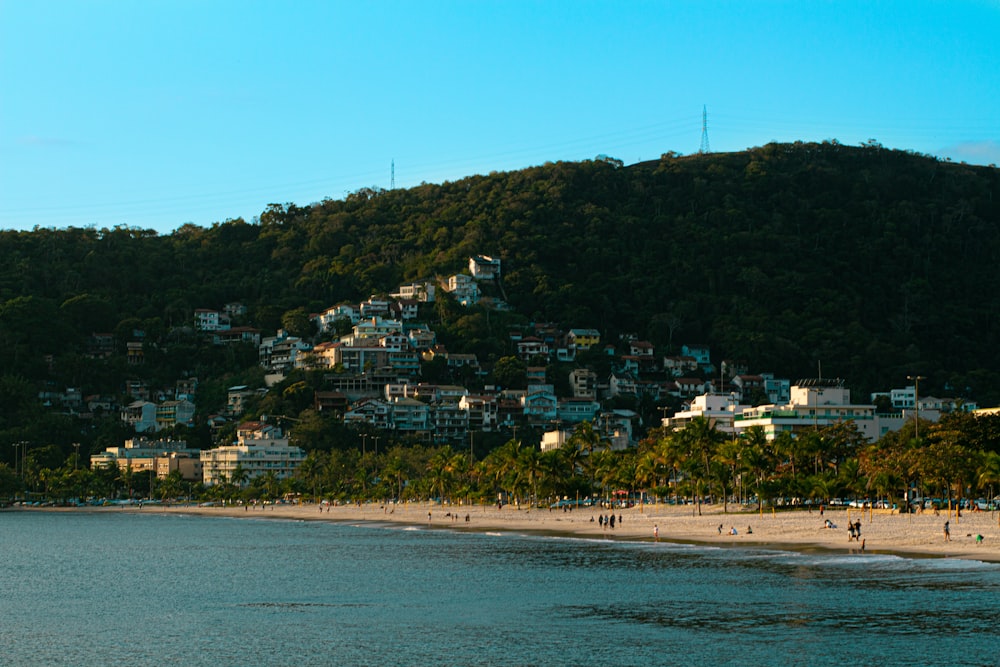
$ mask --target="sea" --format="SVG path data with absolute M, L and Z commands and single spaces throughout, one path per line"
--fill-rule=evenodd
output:
M 481 666 L 637 665 L 1000 665 L 1000 565 L 969 560 L 757 548 L 737 548 L 383 524 L 192 516 L 154 511 L 0 512 L 0 666 L 324 665 Z

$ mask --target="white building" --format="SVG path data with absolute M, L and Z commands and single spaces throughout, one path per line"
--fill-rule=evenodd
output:
M 469 258 L 469 270 L 473 278 L 480 280 L 493 280 L 500 277 L 501 269 L 501 262 L 499 258 L 495 258 L 483 255 L 478 255 Z
M 398 299 L 410 300 L 411 299 L 420 302 L 435 302 L 435 284 L 432 282 L 414 282 L 399 287 L 396 293 L 390 294 L 391 297 Z
M 739 404 L 735 396 L 730 394 L 704 394 L 694 398 L 687 407 L 687 409 L 676 412 L 673 417 L 662 419 L 662 425 L 677 430 L 683 429 L 690 421 L 698 417 L 706 418 L 710 425 L 720 432 L 730 435 L 735 434 L 734 423 L 737 415 L 742 413 L 747 406 Z
M 200 452 L 204 483 L 209 486 L 232 480 L 234 472 L 238 469 L 244 471 L 247 478 L 240 483 L 245 483 L 272 471 L 279 480 L 290 478 L 306 456 L 301 448 L 289 444 L 288 438 L 283 437 L 280 428 L 261 422 L 245 422 L 238 427 L 236 444 Z
M 134 429 L 137 433 L 150 432 L 155 432 L 157 428 L 156 414 L 157 410 L 156 404 L 148 401 L 137 400 L 124 407 L 121 417 L 123 422 Z
M 478 286 L 474 278 L 466 274 L 456 274 L 449 277 L 445 286 L 445 290 L 453 295 L 456 300 L 463 306 L 475 305 L 479 301 L 480 295 Z
M 102 452 L 93 454 L 91 458 L 91 470 L 116 467 L 123 471 L 154 474 L 161 480 L 174 470 L 181 470 L 182 478 L 188 481 L 201 481 L 202 477 L 199 458 L 200 450 L 188 448 L 186 441 L 170 440 L 153 440 L 142 438 L 125 440 L 124 447 L 111 447 Z
M 196 329 L 203 331 L 215 331 L 226 330 L 230 328 L 230 319 L 228 314 L 220 312 L 216 310 L 199 308 L 194 311 Z
M 872 442 L 891 431 L 898 430 L 904 423 L 902 415 L 877 415 L 873 404 L 853 404 L 850 399 L 850 391 L 844 385 L 843 380 L 808 379 L 800 381 L 791 388 L 791 400 L 785 405 L 770 404 L 744 409 L 734 422 L 736 431 L 740 433 L 753 426 L 762 426 L 768 439 L 773 439 L 783 432 L 795 433 L 810 428 L 821 428 L 838 423 L 852 421 L 866 440 Z

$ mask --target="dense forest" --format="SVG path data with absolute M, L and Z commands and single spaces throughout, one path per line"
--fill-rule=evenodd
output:
M 682 343 L 709 344 L 716 360 L 732 359 L 784 377 L 842 376 L 859 398 L 871 391 L 904 385 L 908 374 L 924 375 L 923 393 L 971 398 L 982 405 L 1000 404 L 1000 324 L 993 297 L 1000 246 L 1000 177 L 996 168 L 955 164 L 870 143 L 855 148 L 829 142 L 768 145 L 739 153 L 678 156 L 628 166 L 605 156 L 578 163 L 562 162 L 398 190 L 367 189 L 310 205 L 272 204 L 252 221 L 232 219 L 204 228 L 186 224 L 167 236 L 127 225 L 0 233 L 0 440 L 21 440 L 24 417 L 43 411 L 36 398 L 45 387 L 82 387 L 85 393 L 121 394 L 124 379 L 140 374 L 155 387 L 192 374 L 202 382 L 198 410 L 218 410 L 225 384 L 256 367 L 256 351 L 208 346 L 192 331 L 193 310 L 239 300 L 250 309 L 244 323 L 272 334 L 292 312 L 318 312 L 336 303 L 390 292 L 403 283 L 460 273 L 473 253 L 497 256 L 503 261 L 502 293 L 519 318 L 600 329 L 606 342 L 628 333 L 653 342 L 659 354 L 675 352 Z M 435 325 L 453 351 L 477 351 L 486 365 L 505 354 L 507 315 L 440 307 Z M 148 361 L 142 369 L 126 368 L 123 357 L 94 361 L 85 352 L 92 332 L 112 332 L 121 349 L 141 331 Z M 49 434 L 74 427 L 68 423 L 46 425 Z

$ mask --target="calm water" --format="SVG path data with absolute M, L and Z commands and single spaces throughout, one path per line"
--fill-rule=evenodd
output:
M 0 664 L 89 666 L 126 665 L 721 665 L 1000 665 L 1000 566 L 957 560 L 814 554 L 460 532 L 394 526 L 193 517 L 148 513 L 54 513 L 0 512 Z

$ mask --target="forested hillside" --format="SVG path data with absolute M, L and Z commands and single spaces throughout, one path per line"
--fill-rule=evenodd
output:
M 168 381 L 185 370 L 207 377 L 254 365 L 254 355 L 200 349 L 185 333 L 195 309 L 239 300 L 249 307 L 248 323 L 271 334 L 288 310 L 318 311 L 336 303 L 394 290 L 400 283 L 460 272 L 472 253 L 501 257 L 507 301 L 526 318 L 600 329 L 609 342 L 619 333 L 636 333 L 665 353 L 686 342 L 709 343 L 715 357 L 747 361 L 751 369 L 786 376 L 839 376 L 860 392 L 904 385 L 907 373 L 927 376 L 927 392 L 971 397 L 983 404 L 1000 403 L 1000 327 L 994 294 L 1000 249 L 1000 179 L 996 168 L 952 164 L 871 144 L 860 147 L 825 144 L 767 145 L 742 153 L 673 157 L 626 167 L 613 158 L 554 164 L 402 190 L 361 190 L 341 200 L 271 206 L 254 221 L 230 220 L 205 228 L 186 226 L 167 236 L 97 221 L 94 228 L 0 233 L 0 363 L 4 377 L 3 404 L 46 382 L 112 392 L 128 369 L 98 364 L 82 355 L 91 332 L 114 332 L 121 343 L 140 328 L 162 355 L 149 371 Z M 506 332 L 490 327 L 476 333 L 485 349 Z

